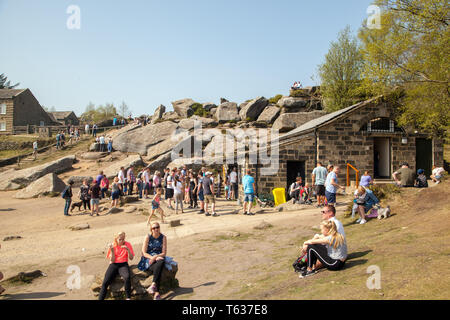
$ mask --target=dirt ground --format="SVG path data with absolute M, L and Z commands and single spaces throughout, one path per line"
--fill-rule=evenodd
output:
M 337 272 L 321 272 L 313 277 L 301 279 L 293 272 L 292 263 L 297 256 L 302 242 L 318 232 L 317 227 L 321 220 L 320 210 L 314 207 L 297 211 L 279 212 L 268 208 L 252 217 L 233 213 L 238 207 L 234 201 L 217 200 L 218 217 L 207 217 L 189 209 L 183 214 L 176 215 L 167 209 L 167 220 L 181 219 L 181 225 L 175 228 L 163 223 L 161 231 L 168 237 L 168 253 L 179 265 L 177 276 L 180 287 L 164 295 L 163 299 L 229 299 L 233 300 L 268 299 L 445 299 L 450 286 L 450 281 L 441 275 L 448 273 L 448 258 L 450 247 L 448 190 L 449 182 L 425 190 L 409 189 L 391 199 L 381 201 L 384 206 L 389 204 L 394 214 L 386 221 L 372 220 L 362 226 L 354 224 L 354 219 L 344 215 L 350 196 L 338 196 L 337 216 L 343 223 L 346 230 L 349 252 L 349 257 L 344 270 Z M 24 200 L 12 198 L 15 192 L 0 192 L 0 268 L 6 279 L 19 273 L 40 270 L 47 274 L 29 284 L 20 285 L 1 282 L 7 290 L 0 299 L 41 299 L 88 300 L 97 299 L 89 288 L 96 277 L 103 277 L 108 265 L 105 255 L 107 245 L 119 231 L 124 231 L 136 254 L 131 266 L 139 261 L 142 242 L 149 229 L 146 224 L 148 217 L 138 210 L 107 215 L 104 210 L 98 218 L 76 210 L 70 218 L 63 215 L 64 200 L 59 197 Z M 74 169 L 59 176 L 64 180 L 73 175 L 96 175 L 105 163 L 81 161 L 74 165 Z M 378 265 L 383 271 L 383 290 L 368 290 L 366 283 L 368 277 L 367 268 L 371 265 Z M 81 288 L 72 290 L 67 287 L 72 275 L 69 267 L 80 269 Z M 150 206 L 150 199 L 126 205 L 147 210 Z M 87 223 L 91 228 L 73 232 L 67 227 Z M 264 220 L 273 226 L 263 230 L 254 229 Z M 19 240 L 1 241 L 7 236 L 22 236 Z M 240 233 L 235 238 L 231 233 Z

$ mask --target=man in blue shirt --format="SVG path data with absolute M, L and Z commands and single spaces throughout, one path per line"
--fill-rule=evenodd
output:
M 340 167 L 336 166 L 328 175 L 325 182 L 325 194 L 327 201 L 327 203 L 334 206 L 336 203 L 336 193 L 338 188 L 345 190 L 345 187 L 339 185 L 338 183 L 338 179 L 337 177 L 340 172 Z
M 243 187 L 245 196 L 244 199 L 243 210 L 245 215 L 254 215 L 254 213 L 251 213 L 251 210 L 254 199 L 255 187 L 255 181 L 253 177 L 251 175 L 251 170 L 247 168 L 247 173 L 242 179 Z M 247 202 L 248 204 L 248 211 L 247 208 Z

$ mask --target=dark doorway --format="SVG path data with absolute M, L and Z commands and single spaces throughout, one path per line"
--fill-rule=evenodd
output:
M 294 182 L 298 176 L 302 177 L 303 181 L 305 181 L 305 162 L 303 161 L 288 161 L 287 164 L 287 176 L 286 183 L 287 181 L 286 190 L 286 199 L 289 200 L 290 198 L 288 193 L 290 185 Z
M 383 178 L 387 179 L 390 177 L 391 165 L 390 142 L 389 138 L 374 138 L 374 170 L 373 174 L 374 178 Z
M 431 176 L 432 170 L 432 140 L 430 139 L 420 138 L 416 138 L 416 170 L 420 169 L 424 169 L 427 177 Z

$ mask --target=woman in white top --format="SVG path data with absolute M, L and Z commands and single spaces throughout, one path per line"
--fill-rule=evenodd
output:
M 183 185 L 179 178 L 179 176 L 175 175 L 174 178 L 173 187 L 174 191 L 175 203 L 175 211 L 177 215 L 178 213 L 178 206 L 180 203 L 181 209 L 181 213 L 184 213 L 183 208 Z
M 320 261 L 321 265 L 330 270 L 336 271 L 342 269 L 347 258 L 347 247 L 345 237 L 341 234 L 337 232 L 336 224 L 330 220 L 321 222 L 321 235 L 315 235 L 315 237 L 305 242 L 302 249 L 307 253 L 308 268 L 299 276 L 302 278 L 312 275 L 316 273 L 315 266 L 316 268 L 316 263 Z

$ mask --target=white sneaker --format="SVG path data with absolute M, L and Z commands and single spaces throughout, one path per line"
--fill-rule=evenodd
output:
M 359 224 L 365 224 L 367 221 L 364 219 L 362 219 Z
M 360 218 L 358 218 L 355 223 L 360 223 L 362 219 Z

